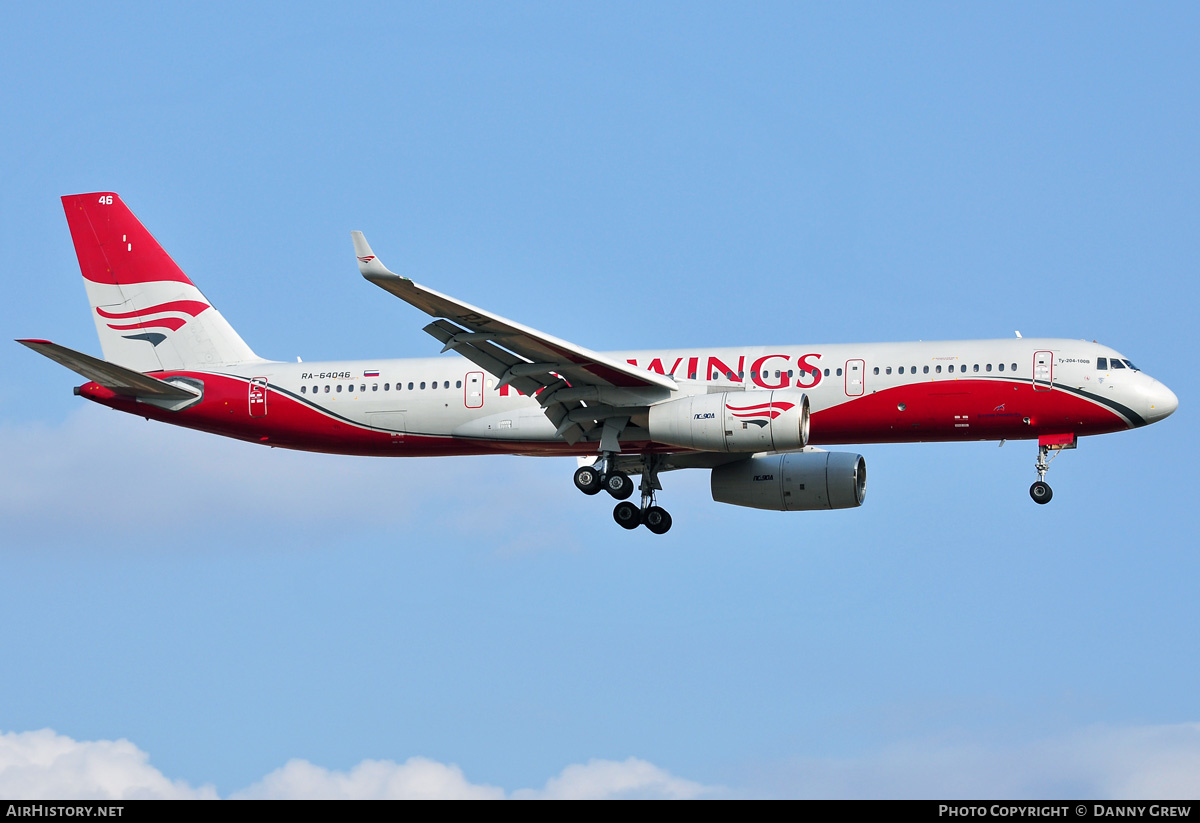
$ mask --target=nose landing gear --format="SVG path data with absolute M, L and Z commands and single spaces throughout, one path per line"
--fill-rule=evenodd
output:
M 1076 449 L 1077 441 L 1075 434 L 1065 435 L 1044 435 L 1039 438 L 1039 452 L 1035 467 L 1039 479 L 1031 485 L 1029 492 L 1032 499 L 1039 504 L 1046 504 L 1053 498 L 1053 492 L 1049 484 L 1045 482 L 1045 477 L 1048 471 L 1050 463 L 1064 449 Z M 1052 449 L 1055 453 L 1054 458 L 1046 459 Z
M 1032 499 L 1039 504 L 1046 504 L 1052 499 L 1053 493 L 1051 486 L 1044 479 L 1049 467 L 1049 462 L 1046 458 L 1049 451 L 1049 446 L 1040 444 L 1038 458 L 1035 466 L 1039 479 L 1031 485 L 1029 492 Z

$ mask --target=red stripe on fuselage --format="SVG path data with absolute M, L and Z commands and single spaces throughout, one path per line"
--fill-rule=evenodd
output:
M 811 413 L 809 444 L 818 445 L 882 442 L 925 442 L 1014 439 L 1033 439 L 1044 433 L 1098 434 L 1126 430 L 1131 425 L 1109 407 L 1060 388 L 1034 391 L 1029 381 L 971 379 L 908 384 L 875 392 Z
M 204 381 L 204 397 L 200 403 L 178 412 L 171 412 L 115 394 L 93 382 L 81 387 L 82 395 L 105 406 L 160 421 L 269 446 L 325 453 L 371 456 L 442 456 L 496 454 L 515 454 L 553 456 L 594 455 L 598 446 L 589 442 L 493 440 L 379 430 L 335 416 L 289 394 L 266 387 L 266 413 L 251 418 L 248 403 L 249 379 L 209 373 L 183 372 L 157 372 L 153 376 L 162 379 L 189 377 Z M 645 442 L 621 444 L 638 453 L 663 453 L 679 449 Z
M 855 443 L 1031 439 L 1043 434 L 1072 432 L 1081 435 L 1121 431 L 1131 426 L 1108 407 L 1061 389 L 1034 392 L 1029 382 L 986 380 L 956 380 L 905 385 L 867 394 L 812 413 L 810 444 L 822 446 Z M 106 406 L 169 423 L 266 445 L 317 452 L 380 456 L 439 456 L 483 454 L 594 455 L 598 446 L 590 442 L 492 440 L 379 430 L 336 416 L 336 408 L 326 409 L 268 386 L 265 415 L 249 417 L 248 390 L 249 379 L 209 373 L 163 372 L 154 377 L 193 377 L 205 382 L 203 401 L 176 413 L 120 396 L 91 382 L 81 389 L 83 395 Z M 626 453 L 679 452 L 679 448 L 646 442 L 622 442 Z M 417 423 L 416 415 L 409 414 L 408 423 Z

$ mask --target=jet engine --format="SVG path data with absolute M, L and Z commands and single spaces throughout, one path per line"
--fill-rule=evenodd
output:
M 742 391 L 689 396 L 650 406 L 648 428 L 652 441 L 702 451 L 735 452 L 783 451 L 802 449 L 807 444 L 809 429 L 809 400 L 803 392 L 792 390 Z
M 811 451 L 807 452 L 753 457 L 719 466 L 711 471 L 711 490 L 714 501 L 735 505 L 775 511 L 802 511 L 859 507 L 865 496 L 866 474 L 865 459 L 860 455 L 850 453 Z

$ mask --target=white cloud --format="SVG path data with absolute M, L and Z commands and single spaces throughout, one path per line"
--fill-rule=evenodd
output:
M 186 782 L 168 779 L 148 762 L 148 755 L 128 740 L 77 741 L 47 729 L 37 731 L 0 734 L 0 796 L 13 800 L 32 799 L 113 799 L 217 799 L 214 787 L 191 788 Z
M 38 540 L 89 538 L 111 525 L 126 532 L 131 515 L 179 525 L 183 535 L 210 521 L 226 524 L 235 517 L 288 528 L 345 523 L 394 527 L 411 523 L 452 522 L 460 532 L 490 534 L 499 545 L 533 543 L 536 535 L 571 522 L 552 507 L 538 509 L 538 530 L 528 535 L 529 514 L 513 504 L 513 488 L 522 488 L 522 498 L 576 495 L 569 479 L 574 463 L 491 456 L 393 459 L 315 454 L 263 447 L 89 407 L 77 410 L 60 426 L 0 424 L 0 466 L 0 521 L 8 532 L 31 534 Z
M 194 788 L 180 780 L 170 780 L 149 763 L 149 755 L 127 740 L 78 741 L 45 728 L 41 731 L 0 734 L 0 797 L 15 799 L 217 799 L 213 786 Z M 232 794 L 231 798 L 288 799 L 503 799 L 509 795 L 500 787 L 470 782 L 458 766 L 414 756 L 403 763 L 383 760 L 364 760 L 348 771 L 330 770 L 296 758 L 245 789 Z M 630 758 L 622 762 L 593 760 L 584 765 L 570 765 L 540 789 L 513 791 L 512 798 L 613 798 L 634 797 L 680 799 L 711 793 L 713 789 L 677 777 L 644 760 Z
M 955 798 L 1053 798 L 1092 797 L 1100 799 L 1171 799 L 1200 797 L 1200 723 L 1115 728 L 1099 725 L 1057 737 L 1011 746 L 994 746 L 954 737 L 904 742 L 855 758 L 807 758 L 797 760 L 767 782 L 770 792 L 802 797 Z
M 649 762 L 631 757 L 624 761 L 591 760 L 585 765 L 576 764 L 568 766 L 558 776 L 551 778 L 542 790 L 520 790 L 513 793 L 514 799 L 619 799 L 635 798 L 692 799 L 714 792 L 714 788 L 674 776 Z
M 856 758 L 810 758 L 792 761 L 781 769 L 760 768 L 736 794 L 753 796 L 999 798 L 1195 799 L 1200 796 L 1200 723 L 1120 728 L 1095 726 L 1063 736 L 1010 747 L 991 747 L 975 742 L 940 739 L 897 744 Z M 729 794 L 729 790 L 681 778 L 647 761 L 632 757 L 623 761 L 595 760 L 568 766 L 541 787 L 508 791 L 501 787 L 471 781 L 458 766 L 415 756 L 402 763 L 366 759 L 346 771 L 331 770 L 296 758 L 230 797 L 280 799 L 402 799 L 435 798 L 491 799 L 646 798 L 684 799 Z M 186 781 L 169 779 L 149 763 L 149 755 L 127 740 L 78 741 L 48 730 L 0 734 L 0 796 L 16 799 L 60 799 L 217 798 L 213 786 L 192 787 Z
M 505 792 L 497 787 L 469 783 L 459 766 L 444 764 L 421 757 L 413 757 L 401 764 L 390 761 L 364 760 L 347 772 L 332 771 L 296 758 L 251 786 L 232 795 L 236 799 L 503 799 Z

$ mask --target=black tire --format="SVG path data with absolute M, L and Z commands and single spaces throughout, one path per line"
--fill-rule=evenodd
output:
M 634 484 L 629 476 L 621 472 L 612 472 L 604 479 L 604 487 L 613 498 L 619 500 L 626 500 L 631 496 L 634 490 Z
M 615 521 L 624 528 L 630 530 L 637 528 L 642 523 L 641 513 L 640 509 L 634 504 L 629 502 L 623 502 L 617 504 L 613 512 L 613 516 Z
M 1036 481 L 1030 488 L 1029 492 L 1032 499 L 1039 504 L 1046 504 L 1052 499 L 1053 493 L 1051 487 L 1043 481 Z
M 651 506 L 644 511 L 643 516 L 643 524 L 654 534 L 664 534 L 671 528 L 672 520 L 668 512 L 660 507 L 656 506 Z
M 579 490 L 588 495 L 593 495 L 601 491 L 602 483 L 600 475 L 592 466 L 582 466 L 574 474 L 574 483 Z

